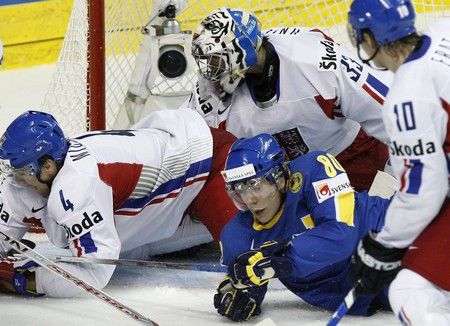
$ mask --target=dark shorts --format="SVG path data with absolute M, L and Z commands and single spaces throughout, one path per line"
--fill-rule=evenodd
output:
M 336 156 L 337 159 L 345 169 L 352 185 L 357 191 L 368 190 L 372 183 L 378 170 L 383 170 L 389 157 L 388 147 L 384 144 L 376 139 L 367 135 L 362 128 L 352 144 L 342 152 Z

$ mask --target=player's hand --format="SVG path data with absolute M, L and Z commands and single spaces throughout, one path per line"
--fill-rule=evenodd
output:
M 0 292 L 11 292 L 26 296 L 34 296 L 41 295 L 36 293 L 35 275 L 34 271 L 38 265 L 35 262 L 28 259 L 24 259 L 19 257 L 13 257 L 11 256 L 0 260 Z
M 406 250 L 407 249 L 391 248 L 387 248 L 378 242 L 369 234 L 359 242 L 357 250 L 352 256 L 349 277 L 351 282 L 354 283 L 360 280 L 359 292 L 363 294 L 376 294 L 385 286 L 389 284 L 395 277 L 401 268 L 401 261 Z
M 36 245 L 33 241 L 26 239 L 21 239 L 20 241 L 21 243 L 26 245 L 32 249 L 34 249 Z M 9 250 L 5 257 L 14 256 L 21 256 L 22 254 L 14 249 L 15 248 L 13 248 Z M 0 258 L 5 258 L 3 257 L 2 257 Z
M 290 275 L 293 269 L 291 260 L 283 256 L 289 245 L 284 243 L 280 243 L 275 241 L 267 241 L 257 250 L 251 250 L 238 256 L 233 263 L 229 265 L 228 271 L 234 286 L 237 288 L 245 288 L 251 286 L 259 286 L 266 285 L 271 278 L 278 277 L 286 277 Z
M 220 283 L 217 289 L 217 292 L 214 296 L 214 306 L 217 310 L 218 313 L 233 321 L 239 322 L 248 320 L 248 319 L 261 313 L 261 304 L 267 290 L 267 286 L 263 286 L 244 289 L 238 289 L 234 288 L 228 276 Z

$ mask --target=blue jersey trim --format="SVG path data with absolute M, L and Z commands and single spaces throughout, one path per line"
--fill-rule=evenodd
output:
M 423 163 L 419 160 L 410 160 L 410 164 L 413 166 L 410 168 L 409 181 L 409 185 L 407 190 L 406 193 L 414 194 L 418 194 L 419 192 L 422 180 Z
M 165 194 L 169 194 L 174 191 L 182 188 L 183 185 L 188 178 L 193 178 L 201 174 L 209 173 L 212 163 L 212 157 L 204 160 L 191 164 L 189 168 L 184 175 L 174 179 L 170 180 L 159 187 L 154 191 L 150 193 L 147 197 L 136 199 L 129 199 L 122 204 L 118 209 L 118 210 L 126 208 L 134 208 L 136 209 L 143 208 L 153 199 L 157 196 Z
M 90 253 L 97 252 L 97 248 L 91 236 L 91 233 L 89 232 L 83 235 L 79 238 L 80 244 L 81 247 L 84 248 L 84 252 L 85 254 Z
M 376 77 L 369 73 L 367 78 L 366 80 L 367 84 L 368 84 L 380 94 L 386 97 L 387 93 L 388 93 L 389 89 L 386 85 L 376 78 Z
M 425 54 L 428 50 L 431 44 L 431 39 L 429 36 L 425 35 L 423 35 L 422 38 L 422 43 L 419 49 L 418 49 L 410 54 L 405 61 L 405 63 L 418 59 L 425 55 Z

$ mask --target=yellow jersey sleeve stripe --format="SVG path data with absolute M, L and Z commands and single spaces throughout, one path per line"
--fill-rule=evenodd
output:
M 335 200 L 336 218 L 337 220 L 346 224 L 349 226 L 354 226 L 355 201 L 355 197 L 354 192 L 345 192 L 347 193 L 342 193 L 335 196 Z

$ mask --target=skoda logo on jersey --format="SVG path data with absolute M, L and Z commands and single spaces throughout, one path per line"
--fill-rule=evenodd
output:
M 66 233 L 66 237 L 70 240 L 78 237 L 83 234 L 88 230 L 89 230 L 95 225 L 103 221 L 103 218 L 101 214 L 97 211 L 94 212 L 90 214 L 86 212 L 83 213 L 84 218 L 79 222 L 81 223 L 76 223 L 70 226 L 64 225 L 63 223 L 62 227 L 65 229 Z
M 296 172 L 290 177 L 288 185 L 289 186 L 289 190 L 293 193 L 296 193 L 301 189 L 303 181 L 303 176 L 300 172 Z
M 423 143 L 422 139 L 418 139 L 417 143 L 407 144 L 399 144 L 394 140 L 390 145 L 391 154 L 399 157 L 408 156 L 408 157 L 412 155 L 417 156 L 422 156 L 426 154 L 431 154 L 436 152 L 436 148 L 434 142 L 429 142 Z
M 318 48 L 318 56 L 319 60 L 318 65 L 318 70 L 321 71 L 328 71 L 333 70 L 333 71 L 337 69 L 337 54 L 334 47 L 335 43 L 331 41 L 324 40 L 319 43 Z
M 2 202 L 0 205 L 0 220 L 1 220 L 6 223 L 8 223 L 9 219 L 10 219 L 10 215 L 7 211 L 2 208 L 4 208 L 4 204 Z

